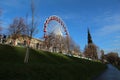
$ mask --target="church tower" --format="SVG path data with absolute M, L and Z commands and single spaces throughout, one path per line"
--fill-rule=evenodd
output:
M 84 53 L 85 57 L 90 58 L 94 60 L 94 59 L 98 59 L 97 52 L 97 46 L 93 43 L 91 35 L 89 29 L 88 30 L 88 37 L 87 35 L 88 39 L 88 44 L 86 45 Z
M 93 43 L 92 38 L 88 27 L 88 44 L 92 44 Z

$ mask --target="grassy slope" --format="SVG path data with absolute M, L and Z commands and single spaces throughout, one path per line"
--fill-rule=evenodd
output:
M 82 59 L 72 57 L 68 57 L 61 54 L 45 52 L 46 51 L 40 51 L 30 50 L 30 57 L 28 65 L 23 63 L 25 54 L 25 48 L 15 47 L 8 46 L 2 45 L 0 45 L 0 80 L 90 80 L 90 79 L 98 74 L 103 71 L 106 67 L 106 66 L 100 63 L 96 62 L 94 62 Z

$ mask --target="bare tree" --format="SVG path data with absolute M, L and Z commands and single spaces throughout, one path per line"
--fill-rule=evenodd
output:
M 46 49 L 54 52 L 57 52 L 59 48 L 59 53 L 61 51 L 61 47 L 62 41 L 61 40 L 62 36 L 60 35 L 55 35 L 54 33 L 50 33 L 45 40 Z
M 103 63 L 105 58 L 104 54 L 104 50 L 101 50 L 101 60 Z
M 70 36 L 68 39 L 68 44 L 67 42 L 69 52 L 71 53 L 69 54 L 75 55 L 79 55 L 80 51 L 80 46 L 76 44 L 72 38 Z
M 81 51 L 80 50 L 80 46 L 76 44 L 75 43 L 74 51 L 74 55 L 80 55 Z
M 51 34 L 47 35 L 47 39 L 46 37 L 45 40 L 46 49 L 49 50 L 53 51 L 54 52 L 64 53 L 68 52 L 68 48 L 67 39 L 65 36 L 57 35 L 53 33 L 49 33 Z M 51 49 L 52 49 L 53 50 L 51 50 Z
M 71 46 L 70 42 L 71 44 L 71 37 L 68 35 L 63 38 L 64 48 L 63 50 L 65 50 L 65 53 L 70 54 L 71 54 L 71 50 L 70 50 L 72 46 Z
M 35 1 L 31 0 L 31 9 L 32 19 L 30 25 L 28 22 L 28 27 L 27 25 L 28 28 L 27 30 L 29 38 L 28 42 L 27 40 L 28 44 L 25 57 L 24 62 L 24 63 L 28 63 L 29 57 L 29 49 L 31 42 L 31 38 L 32 40 L 34 33 L 35 35 L 37 31 L 38 33 L 37 26 L 37 22 L 35 20 L 35 9 L 34 2 Z
M 58 44 L 56 46 L 59 50 L 60 53 L 66 52 L 64 53 L 70 53 L 70 49 L 69 40 L 68 36 L 66 36 L 56 35 L 55 40 L 55 44 Z
M 23 18 L 15 18 L 11 24 L 10 25 L 8 29 L 10 33 L 10 34 L 12 37 L 12 38 L 14 41 L 15 43 L 15 40 L 21 36 L 23 34 L 25 34 L 26 30 L 26 25 Z M 14 45 L 15 45 L 15 44 L 14 43 Z
M 2 22 L 1 18 L 0 21 L 0 33 L 3 29 L 2 25 L 1 27 Z M 2 14 L 2 9 L 0 7 L 0 17 Z
M 106 56 L 107 61 L 111 63 L 111 64 L 118 65 L 119 61 L 119 58 L 118 53 L 114 52 L 109 52 Z
M 84 53 L 85 57 L 94 59 L 98 59 L 97 52 L 97 46 L 92 43 L 90 44 L 89 44 L 86 46 L 85 47 Z
M 53 42 L 54 43 L 55 38 L 53 33 L 50 33 L 45 39 L 44 41 L 45 45 L 44 45 L 46 50 L 49 50 L 51 46 L 52 48 L 54 46 Z

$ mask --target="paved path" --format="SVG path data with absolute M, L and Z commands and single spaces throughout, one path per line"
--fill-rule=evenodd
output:
M 120 71 L 115 67 L 110 64 L 106 65 L 108 66 L 108 69 L 104 70 L 106 71 L 102 73 L 104 74 L 102 74 L 97 78 L 94 80 L 120 80 Z

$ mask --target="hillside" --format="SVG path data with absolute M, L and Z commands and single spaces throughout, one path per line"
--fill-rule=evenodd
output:
M 31 49 L 30 50 L 30 57 L 29 62 L 28 64 L 24 64 L 24 59 L 26 48 L 18 47 L 13 47 L 6 45 L 0 45 L 0 80 L 90 80 L 97 75 L 103 71 L 106 67 L 107 66 L 99 62 L 97 62 L 81 59 L 73 57 L 66 56 L 62 54 L 56 53 L 52 53 L 44 51 L 39 51 Z

